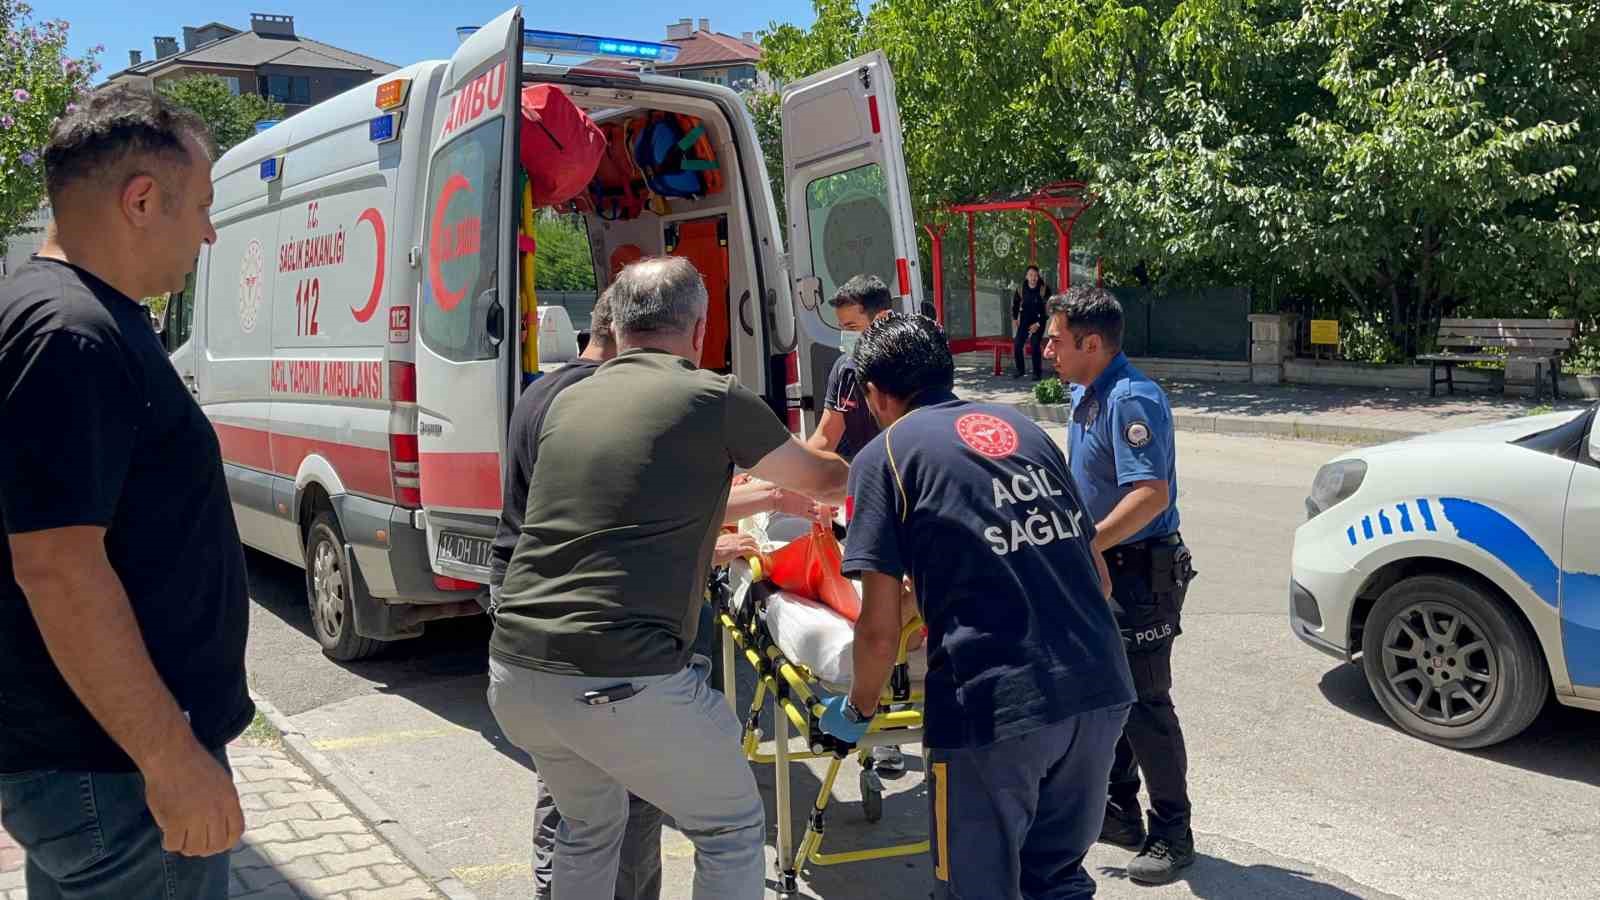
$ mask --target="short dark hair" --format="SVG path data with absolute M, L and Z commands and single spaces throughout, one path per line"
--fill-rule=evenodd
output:
M 1067 319 L 1067 327 L 1072 334 L 1075 347 L 1081 347 L 1083 339 L 1089 335 L 1098 335 L 1109 348 L 1120 351 L 1124 333 L 1124 315 L 1120 303 L 1108 290 L 1095 286 L 1074 286 L 1064 293 L 1053 296 L 1048 303 L 1048 313 L 1051 318 L 1063 313 Z
M 77 109 L 59 118 L 52 127 L 43 155 L 47 194 L 55 204 L 72 185 L 90 179 L 115 179 L 119 187 L 138 174 L 153 175 L 155 166 L 185 166 L 193 163 L 184 139 L 190 136 L 211 152 L 210 134 L 202 119 L 153 90 L 126 84 L 113 84 L 91 92 Z M 181 186 L 163 182 L 164 197 Z
M 944 331 L 936 321 L 926 316 L 891 313 L 872 324 L 864 331 L 854 352 L 854 360 L 860 378 L 897 399 L 909 400 L 926 391 L 948 391 L 953 387 L 955 368 L 952 354 Z
M 857 275 L 843 284 L 829 301 L 829 305 L 835 309 L 847 305 L 859 305 L 867 315 L 872 316 L 891 307 L 893 298 L 886 284 L 876 275 Z

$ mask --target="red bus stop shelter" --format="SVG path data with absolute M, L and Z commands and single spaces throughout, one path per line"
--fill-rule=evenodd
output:
M 1030 262 L 1037 264 L 1037 221 L 1042 218 L 1054 228 L 1057 238 L 1057 269 L 1061 291 L 1071 287 L 1071 241 L 1073 228 L 1080 216 L 1093 205 L 1095 199 L 1081 182 L 1062 181 L 1046 185 L 1028 194 L 1009 197 L 997 197 L 947 206 L 946 212 L 965 216 L 967 227 L 967 247 L 970 294 L 967 298 L 973 329 L 977 331 L 977 251 L 976 218 L 977 214 L 1016 212 L 1030 214 Z M 924 226 L 931 243 L 934 304 L 938 320 L 944 324 L 947 299 L 944 287 L 943 244 L 948 225 Z M 1002 353 L 1012 348 L 1013 334 L 999 335 L 974 335 L 951 339 L 952 351 L 958 353 L 992 349 L 995 354 L 995 374 L 1000 374 Z

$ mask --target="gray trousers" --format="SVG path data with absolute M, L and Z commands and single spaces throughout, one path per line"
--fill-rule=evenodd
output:
M 511 741 L 532 755 L 545 786 L 561 809 L 552 874 L 553 900 L 601 900 L 615 895 L 631 793 L 667 814 L 695 846 L 694 900 L 760 900 L 765 889 L 764 808 L 739 742 L 741 726 L 733 712 L 705 682 L 710 661 L 697 655 L 693 663 L 675 674 L 627 679 L 553 675 L 490 661 L 489 703 L 502 730 Z M 578 700 L 585 691 L 609 687 L 625 680 L 643 689 L 635 697 L 602 706 L 590 706 Z
M 628 817 L 621 848 L 614 900 L 659 900 L 662 885 L 661 836 L 662 812 L 630 793 Z M 541 782 L 537 787 L 534 821 L 533 875 L 536 900 L 553 900 L 552 877 L 557 833 L 562 819 L 552 794 Z

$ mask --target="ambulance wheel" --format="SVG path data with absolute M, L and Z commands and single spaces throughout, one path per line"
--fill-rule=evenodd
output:
M 880 776 L 874 771 L 863 769 L 860 775 L 860 787 L 862 799 L 863 814 L 867 822 L 875 823 L 881 820 L 883 816 L 883 786 Z
M 385 642 L 360 636 L 355 629 L 354 605 L 357 589 L 343 553 L 344 541 L 335 516 L 331 511 L 323 510 L 316 515 L 309 530 L 306 545 L 306 583 L 312 630 L 327 657 L 340 662 L 351 662 L 372 656 L 385 646 Z

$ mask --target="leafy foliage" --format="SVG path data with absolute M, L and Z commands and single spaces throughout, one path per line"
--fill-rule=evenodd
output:
M 572 291 L 596 291 L 595 271 L 588 238 L 584 231 L 581 218 L 543 211 L 535 223 L 537 254 L 536 258 L 535 281 L 537 290 Z
M 1584 0 L 885 0 L 863 15 L 850 0 L 816 0 L 817 22 L 809 31 L 776 25 L 766 39 L 766 67 L 779 79 L 794 78 L 881 46 L 895 70 L 913 192 L 921 221 L 937 221 L 942 204 L 996 192 L 1018 192 L 1066 177 L 1087 181 L 1100 201 L 1076 232 L 1102 252 L 1108 281 L 1162 287 L 1224 282 L 1250 285 L 1260 308 L 1320 309 L 1359 328 L 1361 352 L 1371 358 L 1405 358 L 1425 349 L 1440 315 L 1574 317 L 1600 330 L 1600 5 Z
M 8 237 L 20 233 L 44 200 L 44 174 L 40 157 L 52 125 L 86 91 L 98 66 L 94 57 L 104 49 L 98 46 L 80 58 L 67 55 L 68 24 L 60 19 L 32 25 L 32 8 L 19 0 L 0 0 L 0 86 L 0 160 L 0 250 Z
M 1060 379 L 1051 377 L 1036 382 L 1033 387 L 1034 398 L 1037 403 L 1043 405 L 1052 405 L 1064 403 L 1066 398 L 1066 393 Z
M 161 83 L 159 89 L 164 96 L 193 112 L 205 121 L 220 154 L 253 135 L 257 122 L 282 118 L 285 111 L 282 104 L 257 94 L 235 94 L 221 78 L 213 75 L 199 75 Z

